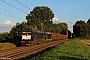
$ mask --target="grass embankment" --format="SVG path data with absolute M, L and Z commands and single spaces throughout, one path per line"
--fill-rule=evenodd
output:
M 84 44 L 78 39 L 75 39 L 71 40 L 63 44 L 56 46 L 54 47 L 56 48 L 53 48 L 49 51 L 44 51 L 46 52 L 36 55 L 38 56 L 32 57 L 32 58 L 28 56 L 28 57 L 25 58 L 25 60 L 27 59 L 30 60 L 90 60 L 90 47 Z
M 0 43 L 0 50 L 3 50 L 12 48 L 16 47 L 14 44 L 10 43 L 6 42 L 8 43 Z

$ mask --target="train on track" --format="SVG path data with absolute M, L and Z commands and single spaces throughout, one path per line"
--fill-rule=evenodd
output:
M 26 30 L 22 32 L 22 39 L 21 43 L 22 45 L 31 44 L 29 45 L 37 44 L 45 42 L 53 41 L 58 40 L 66 39 L 67 37 L 67 35 L 63 34 L 59 34 L 55 33 L 45 32 L 37 30 Z

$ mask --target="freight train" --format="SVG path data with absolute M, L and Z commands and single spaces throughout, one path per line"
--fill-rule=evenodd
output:
M 63 34 L 59 34 L 55 33 L 45 32 L 37 30 L 26 30 L 22 32 L 22 42 L 21 40 L 22 45 L 30 44 L 31 45 L 40 43 L 45 42 L 59 40 L 68 38 L 67 37 L 67 36 Z

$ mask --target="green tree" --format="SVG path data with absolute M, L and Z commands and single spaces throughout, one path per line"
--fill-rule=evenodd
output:
M 76 37 L 81 37 L 81 30 L 83 29 L 82 26 L 83 25 L 85 24 L 85 21 L 79 20 L 81 21 L 77 21 L 73 27 L 73 31 Z
M 9 43 L 10 39 L 9 41 L 10 37 L 10 34 L 7 32 L 3 32 L 5 33 L 0 33 L 0 41 L 3 42 L 7 42 L 8 41 Z
M 60 23 L 59 25 L 61 26 L 61 30 L 60 28 L 61 32 L 59 33 L 66 34 L 68 31 L 67 27 L 68 28 L 66 23 Z
M 0 34 L 0 41 L 5 40 L 5 36 L 4 38 L 3 34 Z
M 85 23 L 85 21 L 79 20 L 81 21 L 77 21 L 73 27 L 73 31 L 76 37 L 81 37 L 82 31 L 84 27 Z
M 90 17 L 87 22 L 89 25 L 90 23 Z
M 56 24 L 52 24 L 51 27 L 46 27 L 50 29 L 49 33 L 50 32 L 59 33 L 66 34 L 66 31 L 67 27 L 66 23 L 60 23 Z
M 76 37 L 80 37 L 86 39 L 90 39 L 90 28 L 89 30 L 90 26 L 90 21 L 88 20 L 86 24 L 85 21 L 80 21 L 82 20 L 78 21 L 77 21 L 75 25 L 73 27 L 73 31 Z
M 44 30 L 45 23 L 46 25 L 48 21 L 48 24 L 50 24 L 52 20 L 52 19 L 54 16 L 54 15 L 51 9 L 46 6 L 38 6 L 34 8 L 30 13 L 30 14 L 27 15 L 26 18 L 28 26 L 30 26 L 31 28 L 32 24 L 35 29 L 35 27 L 39 30 Z
M 28 27 L 26 22 L 22 22 L 22 23 L 17 22 L 15 26 L 13 27 L 12 28 L 10 31 L 11 38 L 15 39 L 14 40 L 18 39 L 18 37 L 22 35 L 22 31 L 28 28 L 30 27 Z
M 79 20 L 81 21 L 77 21 L 75 24 L 75 25 L 78 24 L 80 25 L 85 24 L 85 21 Z

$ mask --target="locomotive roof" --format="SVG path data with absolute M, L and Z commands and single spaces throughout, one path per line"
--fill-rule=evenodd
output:
M 44 33 L 48 34 L 52 34 L 53 33 L 47 32 Z
M 42 33 L 51 34 L 53 34 L 49 32 L 45 32 L 38 30 L 25 30 L 22 32 L 31 32 L 31 31 L 35 33 Z
M 23 32 L 31 32 L 33 30 L 23 30 Z
M 33 32 L 38 33 L 45 33 L 42 31 L 36 30 L 32 30 Z

